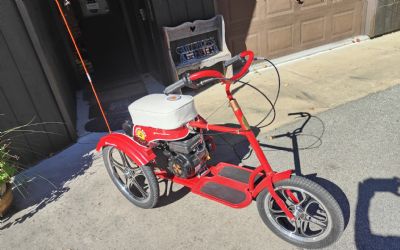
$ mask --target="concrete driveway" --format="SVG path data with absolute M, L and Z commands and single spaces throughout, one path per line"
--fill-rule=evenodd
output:
M 41 202 L 21 211 L 2 223 L 0 234 L 2 249 L 169 249 L 296 249 L 272 234 L 264 225 L 260 219 L 254 204 L 247 208 L 239 210 L 232 209 L 189 193 L 185 189 L 164 195 L 161 200 L 161 206 L 151 210 L 142 210 L 131 205 L 116 189 L 109 178 L 97 153 L 92 164 L 89 155 L 83 155 L 80 162 L 70 162 L 69 157 L 79 159 L 79 153 L 72 147 L 45 163 L 34 168 L 34 173 L 44 175 L 54 183 L 63 183 L 59 176 L 68 176 L 69 180 L 55 190 L 43 180 L 35 180 L 30 188 L 43 191 L 32 196 L 45 197 Z M 317 181 L 331 192 L 340 202 L 348 224 L 342 238 L 330 249 L 396 249 L 400 244 L 399 219 L 396 215 L 400 206 L 400 157 L 399 153 L 400 105 L 400 85 L 383 92 L 355 101 L 313 117 L 305 127 L 303 133 L 297 136 L 301 173 Z M 266 142 L 264 138 L 268 135 L 262 135 L 260 139 L 269 145 L 265 148 L 272 165 L 278 169 L 284 169 L 295 165 L 292 152 L 272 149 L 274 147 L 293 148 L 292 140 L 287 137 Z M 93 148 L 97 139 L 88 136 L 80 140 L 80 147 Z M 301 121 L 270 132 L 276 134 L 289 132 L 301 125 Z M 87 168 L 80 173 L 73 168 L 78 164 Z M 221 145 L 220 150 L 228 154 L 230 149 Z M 29 203 L 29 200 L 19 200 L 17 204 Z M 251 163 L 254 159 L 250 158 L 246 163 Z
M 159 207 L 151 210 L 143 210 L 135 207 L 124 198 L 113 185 L 106 172 L 99 154 L 92 151 L 101 134 L 91 134 L 79 139 L 78 143 L 20 175 L 17 180 L 24 184 L 18 188 L 26 195 L 25 199 L 15 190 L 15 206 L 10 217 L 3 219 L 0 225 L 0 235 L 1 249 L 213 249 L 297 249 L 270 233 L 259 217 L 255 204 L 240 210 L 232 209 L 189 193 L 187 189 L 174 186 L 162 195 Z M 331 192 L 339 201 L 346 217 L 347 227 L 341 239 L 330 249 L 395 249 L 400 246 L 399 219 L 396 215 L 400 206 L 400 156 L 399 152 L 400 106 L 400 90 L 397 66 L 388 67 L 386 75 L 378 71 L 381 80 L 370 79 L 364 88 L 358 81 L 355 89 L 340 85 L 339 91 L 349 90 L 346 95 L 354 93 L 353 100 L 361 97 L 357 91 L 388 83 L 377 90 L 396 85 L 381 92 L 369 95 L 361 99 L 337 104 L 311 118 L 301 134 L 295 137 L 298 145 L 294 148 L 292 139 L 284 137 L 270 141 L 268 136 L 287 133 L 302 125 L 302 120 L 268 131 L 262 130 L 258 137 L 262 142 L 273 167 L 278 170 L 297 167 L 297 171 L 317 181 Z M 254 163 L 254 155 L 249 154 L 246 144 L 235 138 L 218 138 L 218 157 L 214 157 L 214 161 L 221 159 L 237 162 L 244 158 L 243 163 L 248 164 Z M 293 117 L 286 118 L 286 113 L 304 111 L 314 114 L 313 109 L 302 106 L 286 106 L 281 117 L 285 116 L 285 122 L 294 121 Z M 392 53 L 399 53 L 398 44 L 393 42 Z M 396 61 L 385 52 L 385 59 Z M 343 78 L 351 75 L 342 71 Z M 332 85 L 329 91 L 334 92 L 336 87 Z M 336 58 L 337 52 L 329 52 Z M 165 191 L 165 183 L 160 184 Z

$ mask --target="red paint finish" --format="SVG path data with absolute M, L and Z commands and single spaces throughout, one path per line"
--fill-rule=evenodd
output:
M 277 173 L 273 173 L 269 175 L 260 182 L 255 188 L 252 192 L 252 195 L 255 199 L 262 190 L 267 189 L 279 206 L 289 219 L 293 219 L 294 217 L 292 213 L 289 210 L 283 201 L 277 194 L 274 190 L 273 183 L 275 183 L 285 179 L 290 179 L 290 178 L 292 174 L 292 170 L 288 170 L 283 172 Z
M 196 120 L 188 123 L 188 126 L 196 128 L 241 135 L 245 136 L 248 140 L 256 155 L 261 164 L 258 168 L 256 168 L 250 176 L 248 185 L 246 183 L 246 188 L 247 192 L 251 193 L 252 197 L 256 197 L 263 189 L 267 188 L 280 207 L 291 220 L 295 217 L 293 215 L 288 209 L 285 204 L 276 193 L 273 187 L 273 183 L 283 179 L 289 179 L 292 173 L 291 170 L 280 173 L 275 173 L 272 169 L 254 134 L 249 128 L 245 121 L 245 117 L 239 105 L 237 108 L 233 108 L 233 111 L 241 127 L 240 129 L 227 127 L 218 125 L 209 124 L 202 118 Z M 225 90 L 227 97 L 230 101 L 234 100 L 233 96 L 230 90 L 231 84 L 244 76 L 247 72 L 254 58 L 253 52 L 249 51 L 244 51 L 239 55 L 243 58 L 247 58 L 246 63 L 242 69 L 230 79 L 225 79 L 220 72 L 213 70 L 200 71 L 189 76 L 190 80 L 195 81 L 204 78 L 216 78 L 221 79 L 221 81 L 225 86 Z M 261 174 L 265 174 L 266 176 L 255 188 L 254 185 L 255 178 Z M 192 183 L 187 183 L 186 179 L 181 184 L 185 185 L 184 183 L 188 184 L 189 187 L 193 188 L 194 184 Z M 218 180 L 231 187 L 232 183 L 224 180 Z M 192 191 L 196 193 L 198 191 L 192 189 Z M 215 200 L 215 199 L 206 196 L 205 197 Z M 233 205 L 227 204 L 226 205 L 234 207 Z M 226 204 L 224 202 L 218 201 L 220 202 Z
M 220 72 L 213 70 L 205 70 L 190 75 L 189 79 L 193 81 L 205 78 L 218 78 L 225 86 L 225 91 L 237 120 L 241 128 L 235 128 L 212 124 L 208 124 L 206 120 L 199 116 L 185 126 L 172 130 L 165 130 L 154 128 L 139 126 L 134 127 L 133 135 L 146 143 L 158 140 L 176 140 L 186 137 L 191 129 L 199 129 L 201 133 L 205 130 L 209 130 L 245 136 L 253 149 L 260 163 L 260 164 L 255 170 L 249 170 L 239 166 L 235 166 L 227 163 L 220 163 L 215 166 L 209 166 L 210 174 L 199 177 L 185 179 L 169 175 L 164 171 L 158 171 L 154 173 L 161 179 L 169 179 L 174 182 L 181 184 L 191 189 L 192 192 L 204 197 L 234 208 L 242 208 L 249 205 L 252 201 L 262 190 L 267 189 L 280 207 L 285 213 L 289 219 L 294 219 L 293 215 L 288 209 L 284 202 L 277 194 L 274 190 L 274 183 L 291 177 L 292 170 L 276 173 L 272 169 L 254 134 L 248 125 L 245 117 L 240 107 L 234 98 L 230 90 L 231 85 L 246 74 L 254 58 L 253 52 L 249 51 L 245 51 L 239 55 L 248 60 L 242 69 L 230 79 L 226 79 Z M 127 136 L 119 134 L 112 134 L 102 138 L 97 148 L 98 150 L 106 145 L 111 145 L 115 146 L 123 151 L 136 162 L 144 165 L 156 158 L 150 147 L 139 144 Z M 202 192 L 202 187 L 209 182 L 217 183 L 244 193 L 245 199 L 239 204 L 233 204 L 227 201 Z M 248 184 L 237 181 L 218 175 L 219 171 L 226 166 L 230 166 L 241 169 L 250 173 Z M 255 186 L 255 178 L 262 177 L 261 181 Z M 293 194 L 289 191 L 288 195 L 295 201 Z
M 133 135 L 137 138 L 138 134 L 142 134 L 145 136 L 144 139 L 147 142 L 151 142 L 159 140 L 169 141 L 182 139 L 186 137 L 189 133 L 189 129 L 185 126 L 180 127 L 180 128 L 169 130 L 160 129 L 156 128 L 135 125 L 133 129 Z M 144 138 L 139 138 L 142 139 Z
M 267 177 L 270 176 L 271 180 L 268 180 L 268 178 L 263 179 L 252 191 L 252 193 L 253 197 L 257 197 L 258 194 L 264 189 L 268 187 L 269 182 L 271 183 L 275 183 L 285 179 L 290 179 L 290 178 L 292 174 L 292 170 L 288 170 L 281 172 L 277 173 L 273 172 L 273 173 L 267 176 Z
M 297 204 L 298 202 L 299 204 L 299 201 L 290 190 L 285 190 L 285 192 L 292 201 Z
M 126 135 L 118 133 L 111 133 L 101 138 L 95 150 L 99 151 L 106 146 L 113 146 L 122 151 L 135 162 L 138 166 L 142 166 L 147 164 L 151 161 L 155 159 L 156 155 L 153 153 L 152 149 L 139 144 L 130 137 Z
M 208 123 L 201 121 L 192 121 L 188 123 L 188 127 L 189 126 L 193 128 L 198 128 L 202 129 L 215 131 L 228 133 L 232 134 L 236 134 L 243 135 L 246 133 L 240 129 L 217 125 L 208 124 Z
M 240 55 L 241 58 L 245 58 L 248 57 L 245 64 L 240 71 L 229 79 L 225 79 L 224 75 L 220 72 L 215 70 L 205 70 L 194 73 L 189 76 L 189 80 L 195 81 L 204 78 L 214 78 L 221 79 L 223 83 L 231 82 L 237 80 L 241 78 L 246 74 L 254 59 L 254 53 L 251 51 L 243 51 Z
M 158 177 L 163 178 L 169 179 L 173 182 L 183 185 L 191 189 L 192 192 L 201 196 L 220 203 L 233 208 L 243 208 L 247 206 L 252 202 L 253 198 L 251 194 L 248 190 L 248 184 L 237 181 L 223 177 L 218 175 L 218 173 L 222 168 L 226 166 L 238 168 L 243 169 L 242 167 L 233 165 L 228 163 L 220 163 L 215 166 L 211 166 L 210 169 L 213 174 L 212 176 L 195 177 L 188 179 L 184 179 L 174 176 L 170 178 L 163 174 L 159 174 Z M 245 197 L 244 201 L 238 204 L 233 204 L 227 201 L 218 198 L 203 192 L 201 190 L 202 187 L 209 182 L 220 184 L 244 193 Z M 250 172 L 252 170 L 247 170 Z
M 240 57 L 243 58 L 244 58 L 248 57 L 245 64 L 239 72 L 233 76 L 232 76 L 231 80 L 235 81 L 243 77 L 248 71 L 248 70 L 252 63 L 254 59 L 254 53 L 251 51 L 244 51 L 240 53 Z
M 293 214 L 288 210 L 284 203 L 276 193 L 272 184 L 281 180 L 290 178 L 292 171 L 290 170 L 279 173 L 272 173 L 265 178 L 258 184 L 254 190 L 248 188 L 254 185 L 254 180 L 257 175 L 262 177 L 262 167 L 260 167 L 255 170 L 251 170 L 238 166 L 227 163 L 218 163 L 218 165 L 209 167 L 212 174 L 211 176 L 194 177 L 189 179 L 185 179 L 174 176 L 169 176 L 164 172 L 160 172 L 156 173 L 159 178 L 165 179 L 169 179 L 172 181 L 190 188 L 192 192 L 204 197 L 234 208 L 242 208 L 248 206 L 257 195 L 263 190 L 267 188 L 278 204 L 289 218 L 293 218 Z M 208 182 L 214 182 L 237 190 L 243 192 L 246 196 L 245 200 L 239 204 L 233 204 L 227 201 L 219 199 L 208 194 L 201 192 L 201 188 Z M 237 168 L 252 173 L 248 183 L 244 183 L 237 181 L 218 175 L 222 168 L 227 166 Z

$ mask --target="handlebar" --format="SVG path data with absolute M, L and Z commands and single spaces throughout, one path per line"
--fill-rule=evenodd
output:
M 164 93 L 164 94 L 168 95 L 173 93 L 177 90 L 180 89 L 186 85 L 186 78 L 183 78 L 170 85 L 165 88 Z
M 237 55 L 228 60 L 227 60 L 223 63 L 224 67 L 227 67 L 231 65 L 237 61 L 241 60 L 242 58 L 241 59 L 240 55 L 241 54 Z
M 237 55 L 226 61 L 225 60 L 224 66 L 226 65 L 228 66 L 239 60 L 246 59 L 244 58 L 248 57 L 245 64 L 240 71 L 229 79 L 225 79 L 225 81 L 229 81 L 231 82 L 239 79 L 243 77 L 247 72 L 254 59 L 254 53 L 251 51 L 244 51 Z M 203 70 L 205 71 L 200 71 L 192 74 L 188 77 L 191 81 L 195 81 L 204 78 L 211 78 L 224 79 L 225 77 L 219 72 L 215 70 Z
M 185 86 L 193 86 L 192 82 L 200 79 L 207 78 L 220 79 L 224 83 L 228 85 L 241 78 L 248 72 L 248 70 L 254 59 L 254 53 L 251 51 L 244 51 L 239 54 L 224 62 L 224 67 L 227 67 L 240 60 L 246 59 L 246 63 L 237 74 L 233 75 L 233 76 L 227 80 L 221 72 L 214 70 L 205 70 L 194 73 L 188 76 L 186 76 L 169 86 L 164 90 L 164 94 L 170 94 L 181 88 Z M 209 82 L 209 80 L 205 80 L 203 85 Z

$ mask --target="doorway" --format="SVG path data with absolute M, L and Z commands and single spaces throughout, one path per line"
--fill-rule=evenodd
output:
M 119 130 L 123 122 L 130 119 L 128 111 L 128 105 L 148 93 L 140 75 L 149 72 L 152 68 L 147 59 L 151 59 L 152 47 L 154 42 L 151 38 L 151 30 L 146 30 L 147 16 L 146 1 L 120 0 L 71 0 L 69 6 L 65 6 L 69 15 L 73 27 L 72 29 L 88 66 L 90 73 L 113 130 Z M 89 87 L 86 83 L 82 86 L 84 99 L 89 100 L 89 121 L 85 125 L 85 131 L 105 131 L 106 127 L 102 119 L 100 111 Z
M 139 47 L 133 46 L 129 36 L 129 31 L 135 38 L 140 34 L 134 29 L 128 31 L 121 4 L 122 1 L 92 0 L 76 0 L 72 2 L 73 11 L 78 23 L 82 48 L 91 64 L 92 74 L 94 81 L 99 89 L 114 87 L 130 81 L 139 75 L 144 70 L 138 63 L 137 56 Z

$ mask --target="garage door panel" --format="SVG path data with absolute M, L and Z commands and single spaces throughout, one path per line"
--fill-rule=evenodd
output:
M 272 55 L 274 54 L 278 54 L 284 51 L 292 50 L 295 46 L 294 41 L 294 31 L 295 29 L 293 24 L 285 26 L 268 30 L 265 32 L 267 35 L 267 53 Z
M 247 35 L 246 41 L 246 45 L 248 48 L 252 48 L 256 54 L 262 54 L 263 52 L 263 50 L 261 46 L 260 45 L 260 33 L 255 33 L 257 34 L 252 34 L 248 36 Z
M 332 15 L 332 38 L 335 40 L 339 40 L 344 38 L 353 36 L 361 33 L 361 28 L 362 14 L 361 16 L 362 8 L 362 1 L 354 1 L 350 2 L 345 2 L 335 8 Z
M 325 40 L 326 28 L 326 17 L 319 17 L 313 19 L 301 22 L 300 29 L 300 42 L 300 46 L 305 46 Z
M 355 11 L 353 10 L 337 13 L 332 16 L 332 37 L 334 37 L 350 35 L 355 32 Z
M 303 11 L 306 10 L 319 8 L 324 7 L 328 5 L 328 0 L 303 0 L 304 2 L 305 3 L 301 4 L 301 8 L 299 8 Z
M 278 0 L 280 1 L 272 0 L 267 0 L 266 9 L 266 16 L 270 18 L 294 13 L 294 4 L 295 4 L 293 0 Z
M 299 4 L 294 0 L 237 0 L 233 1 L 225 0 L 216 0 L 218 8 L 225 18 L 232 19 L 227 22 L 227 37 L 228 45 L 232 53 L 236 54 L 245 49 L 255 50 L 258 54 L 265 56 L 279 56 L 295 52 L 358 35 L 361 33 L 361 24 L 363 16 L 363 0 L 303 0 L 304 4 Z M 230 7 L 227 9 L 221 10 L 224 4 Z M 242 12 L 251 12 L 246 15 Z

